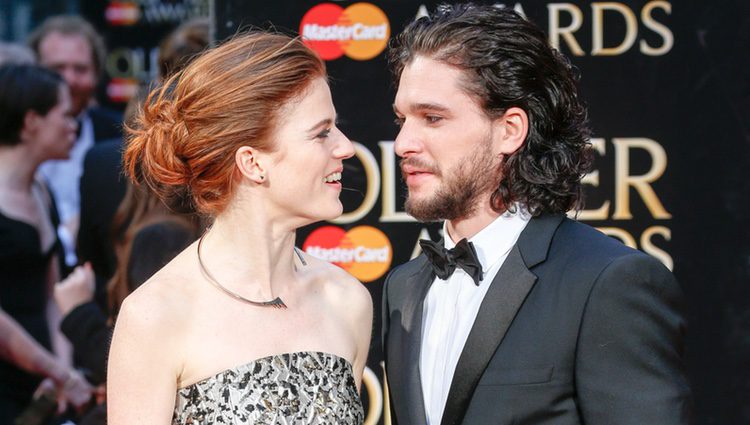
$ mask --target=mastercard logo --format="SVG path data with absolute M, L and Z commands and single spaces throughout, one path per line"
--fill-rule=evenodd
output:
M 111 1 L 105 11 L 105 18 L 110 25 L 117 26 L 127 26 L 136 24 L 140 18 L 140 8 L 135 2 L 121 1 Z
M 323 60 L 335 60 L 344 55 L 355 60 L 368 60 L 374 58 L 385 49 L 390 35 L 390 25 L 387 17 L 381 9 L 369 3 L 356 3 L 344 8 L 332 3 L 322 3 L 310 9 L 302 18 L 299 31 L 305 44 L 317 52 Z
M 392 245 L 384 233 L 375 227 L 363 225 L 352 228 L 348 232 L 336 226 L 323 226 L 310 233 L 303 245 L 303 250 L 313 256 L 332 263 L 342 268 L 363 282 L 371 282 L 383 276 L 388 270 L 392 261 Z
M 129 78 L 112 78 L 106 88 L 107 95 L 112 102 L 123 103 L 127 102 L 138 94 L 139 86 L 138 80 Z

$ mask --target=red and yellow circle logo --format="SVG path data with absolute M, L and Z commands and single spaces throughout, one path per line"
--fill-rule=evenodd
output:
M 136 2 L 130 1 L 110 1 L 105 10 L 105 18 L 110 25 L 117 26 L 128 26 L 136 24 L 140 18 L 141 14 L 140 8 Z
M 390 33 L 390 27 L 388 19 L 384 12 L 376 6 L 369 3 L 355 3 L 345 9 L 338 5 L 331 3 L 322 3 L 310 9 L 302 18 L 299 31 L 304 42 L 321 56 L 325 60 L 334 60 L 345 54 L 352 59 L 359 60 L 368 60 L 374 58 L 385 49 Z
M 303 245 L 303 250 L 307 253 L 318 258 L 328 261 L 342 268 L 363 282 L 371 282 L 383 276 L 390 267 L 392 259 L 392 245 L 384 233 L 375 227 L 363 225 L 354 227 L 347 232 L 337 226 L 323 226 L 313 231 L 307 238 Z

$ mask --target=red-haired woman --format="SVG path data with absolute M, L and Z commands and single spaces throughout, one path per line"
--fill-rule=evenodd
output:
M 315 222 L 335 218 L 343 212 L 340 200 L 342 161 L 353 155 L 353 146 L 335 125 L 336 116 L 322 61 L 300 41 L 281 35 L 255 32 L 242 35 L 202 55 L 149 97 L 129 138 L 124 161 L 130 175 L 166 200 L 188 194 L 197 209 L 213 222 L 207 232 L 126 299 L 119 313 L 110 355 L 108 377 L 109 424 L 268 423 L 361 424 L 364 415 L 358 394 L 368 351 L 372 324 L 372 302 L 367 289 L 341 269 L 302 253 L 294 247 L 296 228 Z

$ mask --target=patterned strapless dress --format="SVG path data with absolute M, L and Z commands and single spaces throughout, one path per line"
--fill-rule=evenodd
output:
M 246 364 L 229 369 L 184 388 L 178 389 L 172 425 L 201 424 L 281 424 L 285 425 L 332 424 L 361 425 L 364 419 L 364 412 L 356 387 L 351 364 L 346 360 L 336 355 L 319 352 L 295 352 L 261 358 Z

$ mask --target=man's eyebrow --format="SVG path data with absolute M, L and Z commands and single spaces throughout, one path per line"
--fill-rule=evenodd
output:
M 427 102 L 428 103 L 418 103 L 410 104 L 408 109 L 414 111 L 421 111 L 425 110 L 441 112 L 447 111 L 450 109 L 443 105 L 435 103 L 431 103 Z M 393 104 L 394 113 L 398 114 L 398 108 Z

